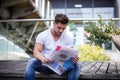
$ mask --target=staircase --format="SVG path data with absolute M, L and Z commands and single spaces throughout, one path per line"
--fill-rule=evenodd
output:
M 42 21 L 38 22 L 32 21 L 19 21 L 21 22 L 15 21 L 17 22 L 4 22 L 0 23 L 0 35 L 4 36 L 5 37 L 9 40 L 23 49 L 29 54 L 30 54 L 34 51 L 33 50 L 35 39 L 37 35 L 37 34 L 46 29 L 47 29 L 46 24 Z M 38 15 L 38 11 L 35 8 L 34 4 L 35 4 L 34 0 L 0 0 L 0 20 L 17 19 L 34 19 L 38 18 L 39 19 L 41 18 L 39 14 Z

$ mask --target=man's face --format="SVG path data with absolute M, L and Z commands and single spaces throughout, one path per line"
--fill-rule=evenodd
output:
M 67 24 L 58 23 L 54 23 L 54 31 L 56 34 L 56 35 L 60 36 L 64 31 L 67 25 Z

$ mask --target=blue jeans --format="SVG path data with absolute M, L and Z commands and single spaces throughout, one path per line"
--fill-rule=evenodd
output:
M 41 64 L 43 63 L 41 61 L 36 59 L 37 58 L 32 58 L 34 59 L 30 59 L 28 62 L 27 68 L 26 68 L 24 80 L 35 80 L 35 71 L 36 71 L 47 74 L 55 74 L 55 72 L 54 72 L 50 69 L 47 67 Z M 72 67 L 67 70 L 66 71 L 64 74 L 68 74 L 68 80 L 78 80 L 80 75 L 81 65 L 79 62 L 77 63 L 72 66 L 70 66 Z

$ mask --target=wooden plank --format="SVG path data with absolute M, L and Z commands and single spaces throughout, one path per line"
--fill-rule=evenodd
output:
M 82 79 L 85 80 L 120 80 L 120 75 L 114 74 L 83 74 L 85 75 L 81 75 L 80 80 Z
M 24 62 L 16 61 L 6 62 L 8 61 L 4 62 L 3 63 L 0 67 L 0 72 L 4 72 L 2 73 L 7 72 L 17 72 L 17 70 L 22 71 L 25 69 L 27 62 L 26 61 Z M 0 64 L 2 63 L 1 61 Z M 6 64 L 5 65 L 5 63 L 6 63 Z M 18 65 L 18 63 L 19 63 L 19 64 Z
M 89 74 L 96 74 L 96 73 L 99 69 L 102 64 L 102 62 L 96 62 L 96 64 L 90 68 L 87 72 L 89 72 Z
M 23 66 L 19 66 L 17 67 L 13 67 L 2 69 L 1 68 L 0 72 L 8 73 L 9 72 L 13 73 L 17 73 L 25 71 L 26 66 L 25 68 L 25 66 L 21 67 Z
M 109 62 L 103 62 L 101 65 L 101 66 L 97 72 L 95 73 L 98 74 L 106 74 L 107 69 L 109 64 Z
M 110 62 L 110 65 L 109 65 L 107 73 L 110 74 L 117 74 L 117 71 L 116 62 Z
M 88 74 L 89 73 L 88 70 L 97 63 L 95 62 L 86 62 L 82 68 L 81 71 L 82 74 Z M 86 64 L 88 65 L 85 65 Z
M 120 62 L 116 62 L 117 68 L 117 73 L 120 74 Z

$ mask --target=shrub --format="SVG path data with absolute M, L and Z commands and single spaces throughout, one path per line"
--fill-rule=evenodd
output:
M 76 47 L 79 51 L 78 57 L 79 55 L 79 61 L 106 61 L 110 60 L 110 57 L 104 53 L 103 49 L 99 46 L 95 46 L 87 44 L 85 44 L 81 46 L 76 46 Z

